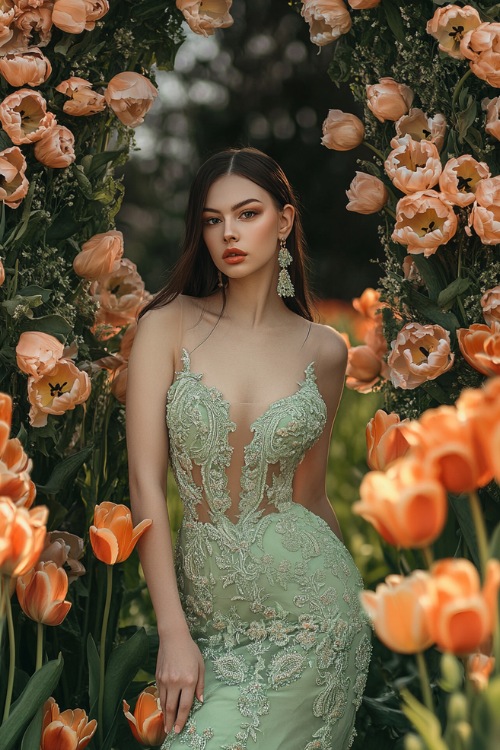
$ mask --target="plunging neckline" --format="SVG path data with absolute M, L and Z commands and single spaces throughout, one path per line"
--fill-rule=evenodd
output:
M 326 412 L 327 406 L 316 384 L 316 375 L 314 365 L 314 359 L 303 370 L 305 376 L 304 380 L 297 383 L 298 386 L 294 392 L 285 396 L 279 398 L 271 402 L 267 407 L 250 425 L 249 430 L 254 433 L 258 423 L 265 419 L 268 413 L 278 405 L 280 405 L 300 394 L 302 390 L 308 383 L 312 383 L 317 394 Z M 192 371 L 189 351 L 182 346 L 181 352 L 182 352 L 181 358 L 184 366 L 182 370 L 174 372 L 176 376 L 184 374 L 188 374 L 195 377 L 200 386 L 208 392 L 215 394 L 220 402 L 224 404 L 226 408 L 228 417 L 233 425 L 233 431 L 237 429 L 237 425 L 230 417 L 233 404 L 228 400 L 217 386 L 210 386 L 203 382 L 205 375 L 203 372 L 199 373 Z M 167 394 L 167 399 L 171 390 L 179 378 L 177 376 L 168 389 Z M 236 404 L 245 402 L 233 402 Z

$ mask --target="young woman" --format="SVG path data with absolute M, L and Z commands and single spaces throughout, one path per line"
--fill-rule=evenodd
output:
M 275 161 L 258 150 L 248 148 L 219 152 L 200 167 L 189 197 L 186 235 L 181 255 L 167 285 L 142 312 L 129 362 L 126 415 L 132 509 L 135 523 L 148 516 L 154 523 L 139 545 L 140 558 L 157 618 L 160 643 L 155 675 L 168 734 L 164 749 L 229 750 L 342 750 L 351 746 L 355 712 L 361 701 L 370 657 L 370 627 L 357 598 L 363 582 L 343 541 L 337 521 L 324 489 L 331 430 L 342 391 L 347 351 L 342 338 L 330 327 L 313 323 L 304 269 L 303 236 L 295 198 L 286 177 Z M 164 494 L 168 460 L 172 466 L 184 507 L 184 520 L 179 533 L 175 566 Z

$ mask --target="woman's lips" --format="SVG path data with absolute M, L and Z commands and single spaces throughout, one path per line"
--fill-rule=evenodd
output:
M 229 248 L 224 251 L 222 258 L 226 263 L 231 264 L 236 264 L 242 262 L 246 256 L 245 252 L 237 248 Z

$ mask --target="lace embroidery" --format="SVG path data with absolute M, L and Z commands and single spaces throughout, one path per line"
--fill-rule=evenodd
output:
M 273 703 L 282 691 L 296 690 L 298 695 L 310 695 L 310 714 L 299 719 L 308 735 L 296 750 L 326 750 L 350 746 L 354 737 L 354 712 L 361 703 L 370 657 L 370 626 L 358 599 L 362 581 L 349 553 L 325 521 L 292 500 L 292 483 L 296 467 L 321 434 L 326 422 L 326 406 L 316 386 L 313 362 L 305 368 L 305 377 L 294 394 L 275 401 L 250 426 L 254 436 L 244 450 L 238 520 L 235 524 L 225 514 L 231 506 L 226 473 L 232 453 L 228 435 L 237 428 L 229 416 L 229 404 L 217 388 L 204 386 L 201 374 L 191 372 L 188 351 L 183 350 L 183 367 L 167 393 L 167 416 L 171 462 L 185 509 L 176 551 L 176 567 L 181 600 L 192 635 L 201 649 L 208 670 L 204 705 L 195 702 L 187 725 L 179 735 L 171 734 L 163 745 L 164 750 L 185 746 L 194 750 L 250 750 L 262 735 L 264 722 L 282 721 Z M 228 720 L 210 716 L 210 696 L 218 687 L 235 690 L 232 709 L 238 711 L 240 722 L 228 739 Z M 200 522 L 197 514 L 201 503 L 208 507 L 211 523 Z M 278 468 L 268 485 L 268 466 Z M 274 512 L 263 514 L 265 506 L 272 504 Z

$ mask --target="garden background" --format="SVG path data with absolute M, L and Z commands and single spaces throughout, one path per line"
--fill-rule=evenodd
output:
M 500 734 L 499 681 L 489 655 L 499 653 L 494 613 L 500 574 L 487 560 L 499 557 L 498 451 L 498 382 L 466 399 L 460 393 L 499 373 L 500 317 L 498 102 L 500 43 L 499 6 L 493 2 L 458 3 L 384 0 L 234 3 L 228 24 L 229 1 L 213 0 L 204 26 L 172 1 L 4 0 L 0 57 L 1 183 L 0 257 L 2 261 L 0 389 L 5 394 L 0 413 L 1 496 L 11 498 L 2 505 L 0 533 L 1 598 L 0 745 L 6 748 L 52 748 L 57 721 L 98 750 L 159 744 L 156 701 L 142 690 L 154 679 L 156 638 L 153 615 L 130 529 L 115 550 L 103 547 L 101 530 L 126 517 L 128 498 L 124 428 L 126 365 L 138 311 L 165 282 L 181 241 L 187 190 L 197 167 L 208 154 L 229 145 L 254 145 L 272 155 L 283 167 L 302 200 L 319 316 L 350 337 L 348 383 L 334 429 L 327 486 L 349 547 L 370 590 L 395 573 L 411 590 L 413 570 L 432 568 L 432 558 L 460 561 L 458 574 L 451 563 L 433 590 L 432 634 L 423 626 L 425 596 L 415 596 L 407 625 L 419 622 L 421 640 L 403 643 L 381 623 L 385 588 L 367 602 L 377 630 L 366 694 L 357 719 L 356 748 L 494 748 Z M 464 612 L 473 611 L 470 641 L 456 643 L 442 635 L 457 613 L 441 613 L 450 590 Z M 182 515 L 176 489 L 169 478 L 167 494 L 174 536 Z M 414 502 L 430 521 L 411 535 L 399 516 L 411 523 Z M 345 193 L 357 170 L 371 176 L 371 191 L 351 186 L 349 213 Z M 370 423 L 368 458 L 364 427 L 380 406 L 398 414 Z M 481 35 L 460 54 L 462 38 L 482 23 Z M 482 645 L 484 653 L 474 670 L 465 657 Z M 144 730 L 147 711 L 154 717 L 155 739 Z M 425 465 L 434 487 L 428 488 L 415 464 Z M 398 498 L 411 496 L 386 527 Z M 136 719 L 124 715 L 123 698 L 136 709 Z M 52 544 L 40 555 L 46 525 Z M 412 418 L 410 430 L 399 429 L 399 419 Z M 468 154 L 464 167 L 449 160 Z M 468 578 L 467 591 L 452 576 Z M 400 352 L 410 350 L 410 366 Z

